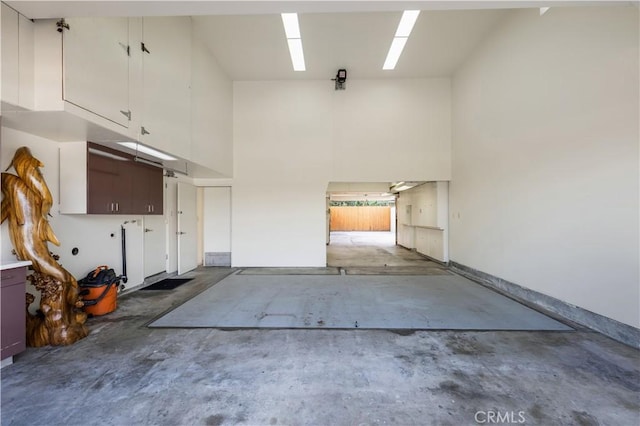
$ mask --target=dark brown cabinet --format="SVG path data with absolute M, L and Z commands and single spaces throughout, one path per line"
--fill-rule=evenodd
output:
M 0 359 L 4 359 L 14 355 L 24 350 L 26 346 L 26 327 L 25 298 L 26 266 L 19 266 L 21 267 L 9 268 L 2 270 L 0 282 L 1 318 L 1 350 Z
M 101 146 L 89 143 L 87 147 L 87 214 L 130 214 L 159 215 L 163 214 L 163 174 L 162 169 L 134 161 L 134 157 L 124 153 Z
M 163 186 L 162 169 L 141 163 L 137 163 L 134 173 L 133 188 L 133 209 L 135 213 L 158 215 L 163 214 Z
M 87 162 L 87 214 L 128 214 L 133 213 L 132 204 L 132 170 L 135 165 L 132 157 L 116 151 L 109 150 L 105 148 L 88 145 Z

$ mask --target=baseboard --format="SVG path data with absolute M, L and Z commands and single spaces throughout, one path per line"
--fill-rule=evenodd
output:
M 205 252 L 204 262 L 204 266 L 216 266 L 231 267 L 231 252 Z
M 450 260 L 449 266 L 455 272 L 488 287 L 503 293 L 514 299 L 536 308 L 556 314 L 560 317 L 594 330 L 629 346 L 640 349 L 640 329 L 631 326 L 552 297 L 521 286 L 503 279 Z
M 449 262 L 447 261 L 443 261 L 427 255 L 418 251 L 416 248 L 410 248 L 406 247 L 401 244 L 396 244 L 396 245 L 405 249 L 413 252 L 426 259 L 427 260 L 440 264 L 444 266 L 448 266 Z

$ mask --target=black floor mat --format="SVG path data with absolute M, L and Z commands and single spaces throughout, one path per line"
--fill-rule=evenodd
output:
M 187 282 L 192 280 L 192 278 L 175 278 L 173 279 L 165 279 L 146 287 L 145 287 L 140 290 L 171 290 Z

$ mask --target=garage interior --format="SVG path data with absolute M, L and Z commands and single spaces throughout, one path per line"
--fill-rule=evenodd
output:
M 90 335 L 69 346 L 28 347 L 1 366 L 1 424 L 147 424 L 188 425 L 367 424 L 637 424 L 640 419 L 640 150 L 640 10 L 637 2 L 238 2 L 9 2 L 2 2 L 2 170 L 8 169 L 15 149 L 26 145 L 40 161 L 55 202 L 48 219 L 61 244 L 51 249 L 77 278 L 103 263 L 128 272 L 115 312 L 87 319 Z M 95 150 L 137 157 L 145 146 L 174 158 L 153 163 L 163 170 L 161 209 L 150 204 L 141 212 L 93 212 L 73 195 L 89 193 L 81 154 Z M 106 21 L 128 38 L 115 46 L 127 88 L 117 87 L 105 61 L 86 45 L 111 40 L 115 33 L 99 30 Z M 120 94 L 127 102 L 111 115 L 84 106 L 70 89 L 84 85 Z M 7 226 L 2 224 L 2 279 L 13 256 Z M 172 290 L 140 290 L 164 278 L 191 279 Z M 403 45 L 395 70 L 383 63 L 390 45 Z M 282 13 L 297 12 L 298 34 L 289 34 Z M 290 53 L 298 44 L 304 48 L 305 71 Z M 416 18 L 413 30 L 398 26 L 407 11 Z M 90 62 L 105 68 L 98 77 Z M 97 39 L 76 37 L 83 30 Z

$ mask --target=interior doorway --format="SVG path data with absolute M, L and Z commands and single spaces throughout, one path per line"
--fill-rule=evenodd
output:
M 388 183 L 331 183 L 327 193 L 327 262 L 328 266 L 383 266 L 391 262 L 392 252 L 396 245 L 396 195 L 390 192 Z

